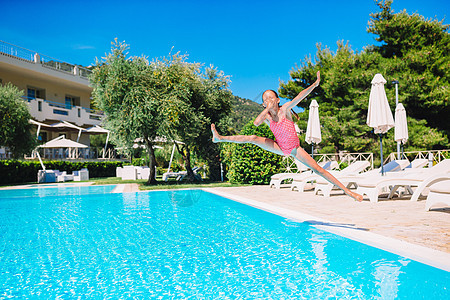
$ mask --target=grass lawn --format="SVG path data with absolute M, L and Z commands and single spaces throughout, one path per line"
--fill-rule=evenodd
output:
M 184 181 L 176 181 L 173 177 L 166 182 L 162 181 L 162 176 L 157 176 L 158 183 L 155 185 L 146 185 L 147 180 L 123 180 L 119 177 L 97 178 L 92 178 L 85 182 L 93 182 L 94 185 L 121 184 L 128 184 L 133 183 L 138 184 L 140 190 L 174 189 L 198 188 L 217 187 L 229 187 L 244 186 L 248 186 L 251 184 L 235 184 L 227 182 L 213 181 L 205 180 L 201 182 L 191 183 Z M 24 185 L 37 185 L 37 182 L 29 182 L 27 183 L 10 184 L 4 185 L 0 185 L 0 188 L 10 187 Z M 54 184 L 65 184 L 62 182 L 55 182 Z M 73 183 L 73 181 L 67 181 L 66 183 Z
M 158 183 L 155 185 L 146 185 L 147 180 L 123 180 L 118 177 L 110 177 L 106 178 L 93 178 L 88 181 L 93 181 L 95 185 L 114 184 L 120 184 L 135 183 L 139 185 L 139 189 L 142 190 L 170 189 L 198 188 L 215 187 L 226 187 L 247 186 L 251 184 L 235 184 L 227 182 L 222 182 L 203 180 L 205 181 L 195 183 L 191 183 L 184 181 L 179 182 L 174 179 L 170 180 L 166 182 L 162 181 L 161 177 L 157 178 Z

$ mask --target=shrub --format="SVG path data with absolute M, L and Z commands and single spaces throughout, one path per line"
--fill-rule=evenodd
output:
M 126 163 L 126 165 L 141 166 L 147 166 L 149 165 L 149 161 L 148 157 L 143 157 L 139 158 L 132 158 L 132 163 Z
M 40 163 L 36 161 L 6 160 L 0 160 L 0 167 L 0 184 L 24 183 L 29 182 L 36 182 L 38 170 L 42 169 Z M 69 173 L 86 167 L 89 171 L 89 175 L 91 178 L 98 177 L 115 177 L 116 171 L 116 167 L 122 167 L 124 163 L 120 161 L 94 162 L 82 162 L 60 161 L 43 161 L 46 169 L 65 171 Z
M 227 166 L 227 176 L 230 182 L 237 183 L 264 184 L 268 184 L 272 175 L 279 172 L 282 166 L 282 156 L 272 153 L 252 144 L 226 144 L 222 147 L 221 154 L 222 160 Z M 253 125 L 253 120 L 244 126 L 241 132 L 242 135 L 255 135 L 274 139 L 274 137 L 268 126 L 264 124 L 257 127 Z

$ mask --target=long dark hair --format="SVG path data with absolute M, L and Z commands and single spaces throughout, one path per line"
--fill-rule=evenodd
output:
M 262 98 L 263 96 L 266 91 L 270 91 L 274 93 L 276 96 L 276 98 L 279 98 L 278 93 L 276 91 L 270 89 L 266 90 L 264 93 L 263 91 Z M 292 109 L 291 108 L 291 112 L 295 117 L 297 122 L 299 119 L 299 117 L 297 113 Z M 280 105 L 279 106 L 280 108 Z

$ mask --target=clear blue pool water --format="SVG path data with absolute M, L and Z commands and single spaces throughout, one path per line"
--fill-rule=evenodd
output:
M 101 299 L 136 298 L 179 299 L 450 299 L 450 273 L 315 228 L 305 223 L 299 223 L 199 190 L 161 191 L 119 194 L 109 193 L 113 187 L 68 187 L 31 190 L 0 191 L 0 298 L 16 297 L 20 299 L 35 298 L 48 299 L 63 298 Z

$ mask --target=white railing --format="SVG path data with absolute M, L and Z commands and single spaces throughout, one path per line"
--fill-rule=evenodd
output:
M 33 51 L 2 41 L 0 41 L 0 54 L 17 59 L 28 62 L 36 64 L 40 64 L 44 67 L 63 72 L 69 74 L 87 79 L 91 72 L 89 69 L 79 66 L 58 60 L 49 56 L 43 55 Z
M 370 169 L 373 169 L 373 153 L 351 153 L 341 152 L 343 153 L 319 154 L 314 154 L 314 159 L 318 162 L 334 161 L 338 162 L 339 166 L 343 164 L 348 165 L 356 161 L 368 161 L 370 164 Z M 282 172 L 291 173 L 295 173 L 299 171 L 298 165 L 291 156 L 283 158 L 283 163 Z
M 368 161 L 370 164 L 370 169 L 373 169 L 373 153 L 369 152 L 363 153 L 353 153 L 341 152 L 341 153 L 319 154 L 314 154 L 314 158 L 315 158 L 317 162 L 330 161 L 337 161 L 340 167 L 344 162 L 347 166 L 348 165 L 356 161 Z
M 123 155 L 119 155 L 115 149 L 109 148 L 106 151 L 103 157 L 104 148 L 95 147 L 81 148 L 39 148 L 38 146 L 37 150 L 33 150 L 31 154 L 24 157 L 26 159 L 37 159 L 38 157 L 36 151 L 38 151 L 42 159 L 47 160 L 119 160 L 130 159 Z M 0 159 L 7 159 L 11 157 L 0 156 Z
M 291 157 L 292 156 L 284 156 L 283 158 L 282 167 L 281 171 L 284 173 L 298 173 L 301 171 L 305 170 L 305 168 Z
M 34 62 L 34 56 L 36 52 L 31 51 L 27 49 L 20 47 L 1 41 L 0 42 L 0 53 L 3 55 L 29 62 Z
M 415 159 L 430 159 L 428 160 L 435 162 L 433 163 L 438 163 L 443 160 L 446 159 L 450 159 L 450 149 L 445 149 L 443 150 L 435 150 L 413 151 L 403 152 L 399 155 L 403 159 L 409 159 L 409 161 L 411 161 Z M 397 152 L 393 153 L 390 153 L 385 161 L 385 163 L 392 161 L 397 159 Z

